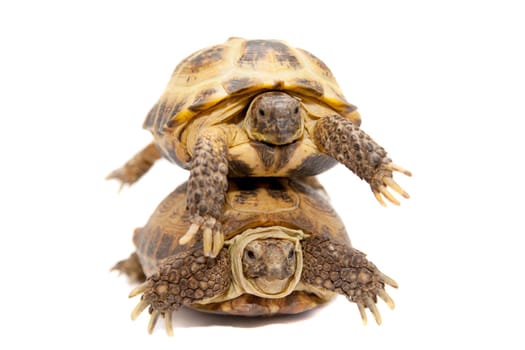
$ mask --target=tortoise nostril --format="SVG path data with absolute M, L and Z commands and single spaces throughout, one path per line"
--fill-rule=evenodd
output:
M 267 278 L 270 280 L 281 280 L 287 278 L 291 275 L 286 267 L 281 264 L 272 264 L 274 265 L 268 267 L 267 270 Z
M 283 118 L 282 119 L 278 119 L 276 122 L 277 128 L 283 130 L 281 129 L 286 129 L 290 126 L 290 122 L 287 120 Z

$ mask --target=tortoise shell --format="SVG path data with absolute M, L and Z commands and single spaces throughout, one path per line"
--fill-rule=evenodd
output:
M 146 117 L 143 127 L 153 133 L 157 143 L 165 155 L 174 146 L 165 144 L 164 135 L 175 133 L 181 143 L 186 142 L 180 135 L 189 122 L 200 116 L 207 116 L 213 119 L 205 124 L 210 125 L 226 122 L 235 116 L 233 112 L 243 108 L 249 99 L 261 92 L 272 90 L 284 91 L 302 97 L 312 99 L 315 103 L 324 105 L 352 121 L 354 125 L 360 125 L 360 118 L 355 107 L 347 102 L 329 68 L 319 58 L 304 50 L 292 47 L 283 41 L 273 40 L 247 40 L 240 38 L 231 38 L 224 43 L 200 50 L 183 60 L 176 68 L 163 94 Z M 167 158 L 180 163 L 181 154 L 176 157 L 167 155 Z M 218 109 L 220 113 L 209 114 L 212 109 Z
M 301 230 L 307 235 L 328 235 L 334 241 L 350 247 L 350 242 L 342 221 L 331 206 L 324 190 L 314 178 L 300 180 L 289 178 L 271 178 L 262 180 L 255 178 L 230 179 L 224 215 L 222 219 L 225 239 L 228 240 L 249 230 L 262 227 L 280 226 L 293 230 Z M 190 216 L 186 207 L 186 184 L 183 184 L 165 198 L 156 209 L 145 226 L 136 230 L 133 239 L 139 260 L 146 277 L 154 274 L 163 260 L 188 247 L 179 243 L 179 239 L 186 233 L 190 224 Z M 297 290 L 282 298 L 268 299 L 249 294 L 244 294 L 232 299 L 219 302 L 192 305 L 192 307 L 203 311 L 251 316 L 281 313 L 288 314 L 301 312 L 317 306 L 329 300 L 333 295 L 321 295 L 303 290 Z

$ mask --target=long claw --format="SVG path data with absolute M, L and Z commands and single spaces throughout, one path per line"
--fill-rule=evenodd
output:
M 381 289 L 379 289 L 377 293 L 380 298 L 387 304 L 389 308 L 393 310 L 395 307 L 395 303 L 385 290 Z
M 131 315 L 131 319 L 135 321 L 138 317 L 149 304 L 146 300 L 142 299 L 136 306 L 132 311 Z
M 383 181 L 384 183 L 391 188 L 396 192 L 405 198 L 409 199 L 409 194 L 391 178 L 389 177 L 387 177 L 383 179 Z
M 205 228 L 203 231 L 203 246 L 204 256 L 209 256 L 211 255 L 212 245 L 212 229 L 210 228 Z
M 168 313 L 164 314 L 165 323 L 166 331 L 169 336 L 173 336 L 173 332 L 172 317 L 172 312 L 166 312 Z
M 364 301 L 365 301 L 366 306 L 369 308 L 375 319 L 377 324 L 379 325 L 383 322 L 382 321 L 380 313 L 377 308 L 375 303 L 374 302 L 370 297 L 366 297 Z
M 363 325 L 367 325 L 367 318 L 365 310 L 364 305 L 360 303 L 356 303 L 357 307 L 358 307 L 359 311 L 363 324 Z
M 191 241 L 198 231 L 200 227 L 200 225 L 195 223 L 192 223 L 187 231 L 179 240 L 179 244 L 183 245 L 186 244 Z
M 398 288 L 398 286 L 397 282 L 388 276 L 383 273 L 379 273 L 379 277 L 380 281 L 384 282 L 385 284 L 389 285 L 394 288 Z
M 148 325 L 148 333 L 151 334 L 152 334 L 154 328 L 160 314 L 158 311 L 153 311 L 150 317 L 150 319 Z
M 392 203 L 396 205 L 400 205 L 400 202 L 388 191 L 386 187 L 382 186 L 380 186 L 379 189 L 380 193 Z
M 386 168 L 392 171 L 395 171 L 403 174 L 407 176 L 412 176 L 412 173 L 409 171 L 405 169 L 400 166 L 393 163 L 390 163 L 386 165 Z
M 213 234 L 213 248 L 210 256 L 213 258 L 215 258 L 219 253 L 224 243 L 224 238 L 222 233 L 217 231 L 214 231 Z
M 130 292 L 128 297 L 131 298 L 136 296 L 142 293 L 149 287 L 149 283 L 148 282 L 144 282 L 136 287 Z
M 375 197 L 378 202 L 384 207 L 386 207 L 387 206 L 383 199 L 384 198 L 382 198 L 380 193 L 376 191 L 373 191 Z

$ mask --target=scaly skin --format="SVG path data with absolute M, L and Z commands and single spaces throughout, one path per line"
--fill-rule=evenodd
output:
M 331 115 L 320 119 L 316 124 L 313 131 L 313 138 L 320 151 L 329 155 L 334 158 L 355 173 L 355 174 L 369 183 L 376 198 L 384 207 L 385 205 L 381 195 L 394 204 L 399 205 L 399 201 L 388 191 L 389 187 L 404 197 L 409 199 L 409 195 L 392 179 L 393 171 L 398 171 L 408 176 L 412 176 L 410 172 L 392 163 L 391 159 L 387 157 L 387 152 L 369 136 L 358 127 L 354 125 L 348 120 L 338 115 Z
M 366 255 L 357 250 L 330 240 L 328 236 L 313 236 L 302 241 L 303 257 L 303 264 L 302 282 L 344 295 L 348 300 L 357 304 L 364 323 L 366 323 L 365 307 L 369 308 L 379 325 L 381 321 L 381 317 L 376 305 L 378 296 L 385 301 L 390 308 L 394 309 L 394 303 L 385 290 L 385 284 L 397 288 L 396 282 L 379 271 L 375 265 L 366 259 Z
M 191 225 L 186 234 L 181 238 L 180 243 L 185 244 L 190 241 L 197 232 L 202 232 L 204 256 L 214 257 L 219 253 L 224 241 L 220 220 L 225 202 L 225 195 L 228 185 L 227 177 L 228 169 L 226 136 L 221 128 L 211 128 L 197 138 L 194 148 L 189 179 L 187 187 L 187 204 L 191 218 Z
M 142 294 L 141 300 L 132 313 L 132 319 L 137 318 L 144 309 L 149 306 L 151 317 L 148 330 L 151 333 L 158 317 L 161 316 L 165 319 L 166 329 L 169 335 L 173 334 L 171 319 L 173 312 L 185 305 L 189 305 L 201 300 L 222 294 L 227 290 L 231 283 L 231 268 L 228 250 L 223 248 L 215 259 L 208 259 L 203 254 L 201 246 L 185 250 L 176 255 L 166 259 L 161 264 L 157 273 L 147 278 L 145 282 L 131 292 L 130 297 Z

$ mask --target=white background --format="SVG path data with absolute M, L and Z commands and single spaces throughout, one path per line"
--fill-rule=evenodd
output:
M 342 2 L 329 1 L 173 1 L 169 2 L 95 1 L 78 2 L 36 1 L 3 2 L 0 6 L 0 115 L 1 207 L 0 262 L 1 276 L 0 347 L 4 349 L 67 345 L 77 348 L 226 348 L 352 348 L 356 349 L 473 347 L 524 348 L 523 214 L 523 122 L 525 115 L 525 13 L 518 1 L 383 1 Z M 297 317 L 257 320 L 210 316 L 184 310 L 175 315 L 175 338 L 166 337 L 161 321 L 152 336 L 146 335 L 147 315 L 132 323 L 128 315 L 137 300 L 126 299 L 131 287 L 123 276 L 108 272 L 110 267 L 132 251 L 131 230 L 144 224 L 160 200 L 187 177 L 188 173 L 162 160 L 142 181 L 118 194 L 116 183 L 104 181 L 104 176 L 150 141 L 150 135 L 141 128 L 143 118 L 160 95 L 175 65 L 194 50 L 225 41 L 230 36 L 283 39 L 322 58 L 331 68 L 349 101 L 359 106 L 363 119 L 362 127 L 388 150 L 395 162 L 413 171 L 413 178 L 396 177 L 412 196 L 399 207 L 381 208 L 366 185 L 341 165 L 320 176 L 356 247 L 401 284 L 399 290 L 388 290 L 398 305 L 393 312 L 380 303 L 384 324 L 362 327 L 357 308 L 341 298 L 320 310 Z

